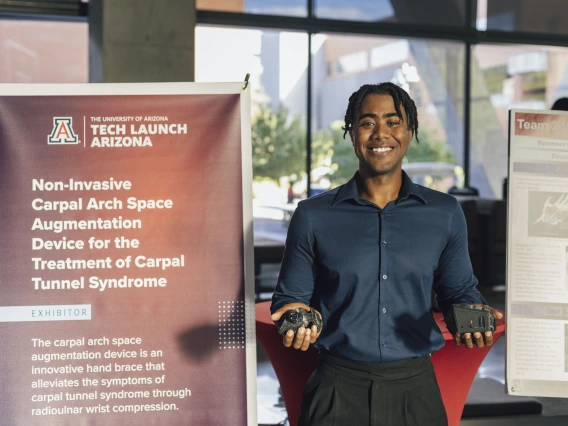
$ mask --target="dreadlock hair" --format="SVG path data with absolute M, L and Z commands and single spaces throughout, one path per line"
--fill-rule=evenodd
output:
M 344 140 L 346 135 L 352 128 L 360 109 L 362 103 L 365 97 L 370 94 L 389 95 L 393 98 L 395 109 L 399 118 L 403 119 L 400 107 L 401 103 L 403 105 L 407 115 L 406 120 L 407 129 L 412 130 L 415 137 L 418 143 L 418 120 L 416 106 L 414 102 L 405 90 L 395 84 L 388 82 L 377 84 L 367 84 L 362 86 L 350 96 L 348 107 L 345 114 L 345 126 L 341 128 L 344 130 Z

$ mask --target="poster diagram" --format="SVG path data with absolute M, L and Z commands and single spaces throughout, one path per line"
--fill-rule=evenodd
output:
M 241 84 L 136 84 L 131 85 L 3 86 L 0 100 L 0 336 L 4 352 L 0 358 L 0 425 L 243 425 L 256 425 L 254 302 L 252 268 L 252 228 L 250 182 L 250 93 L 242 91 Z
M 568 239 L 568 193 L 540 191 L 529 191 L 529 202 L 528 218 L 529 226 L 528 235 L 532 237 L 543 237 Z

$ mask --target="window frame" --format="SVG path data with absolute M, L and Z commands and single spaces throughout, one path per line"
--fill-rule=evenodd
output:
M 516 31 L 478 30 L 476 26 L 477 0 L 465 0 L 465 25 L 461 27 L 384 22 L 361 22 L 319 18 L 315 16 L 315 0 L 306 0 L 308 13 L 306 17 L 285 16 L 203 10 L 196 10 L 196 25 L 207 25 L 240 28 L 307 32 L 308 52 L 306 110 L 306 167 L 308 196 L 311 195 L 310 175 L 311 171 L 312 117 L 312 36 L 319 33 L 349 35 L 360 35 L 450 41 L 463 43 L 465 47 L 464 81 L 463 158 L 465 188 L 470 186 L 470 164 L 471 138 L 470 132 L 471 110 L 471 72 L 472 46 L 480 44 L 516 44 L 566 47 L 568 43 L 568 36 L 546 33 L 535 33 Z M 0 1 L 0 19 L 52 20 L 59 21 L 88 21 L 89 4 L 77 1 L 75 8 L 61 7 L 69 4 L 69 0 L 46 0 L 39 5 L 23 1 Z

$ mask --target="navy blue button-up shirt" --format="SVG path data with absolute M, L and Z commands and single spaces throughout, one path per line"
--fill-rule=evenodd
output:
M 431 307 L 431 292 L 434 287 L 441 308 L 445 310 L 453 303 L 482 303 L 468 253 L 467 230 L 463 212 L 455 197 L 417 185 L 404 173 L 398 199 L 389 203 L 382 209 L 370 202 L 359 198 L 355 176 L 344 185 L 299 203 L 290 223 L 282 265 L 272 302 L 272 312 L 289 303 L 302 302 L 314 307 L 322 313 L 324 328 L 315 346 L 353 360 L 365 362 L 392 362 L 426 355 L 444 346 L 444 339 L 432 316 Z

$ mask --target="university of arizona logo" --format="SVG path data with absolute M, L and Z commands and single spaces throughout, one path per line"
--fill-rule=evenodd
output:
M 72 127 L 72 117 L 54 117 L 54 126 L 52 132 L 48 137 L 48 144 L 78 144 L 79 140 Z

